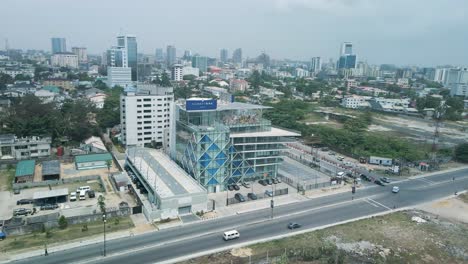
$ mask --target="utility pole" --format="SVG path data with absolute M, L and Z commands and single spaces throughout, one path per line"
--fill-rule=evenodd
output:
M 104 236 L 104 242 L 103 255 L 105 258 L 106 254 L 106 214 L 103 214 L 102 219 L 103 217 L 104 234 L 103 232 Z

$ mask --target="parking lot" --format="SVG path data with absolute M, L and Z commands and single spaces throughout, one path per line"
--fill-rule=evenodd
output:
M 292 179 L 296 182 L 299 182 L 303 184 L 308 184 L 328 182 L 330 181 L 330 177 L 323 173 L 310 167 L 303 164 L 288 157 L 285 157 L 283 162 L 279 165 L 278 173 L 285 177 Z

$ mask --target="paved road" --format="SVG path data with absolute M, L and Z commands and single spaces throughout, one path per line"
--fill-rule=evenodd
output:
M 468 169 L 438 174 L 433 176 L 410 180 L 406 180 L 394 183 L 400 187 L 401 191 L 397 194 L 391 193 L 392 184 L 384 187 L 374 186 L 357 191 L 352 201 L 350 192 L 322 197 L 283 206 L 279 206 L 274 209 L 274 220 L 270 219 L 271 210 L 267 209 L 230 217 L 222 218 L 127 238 L 108 241 L 107 246 L 107 257 L 102 257 L 102 244 L 90 245 L 59 252 L 50 252 L 48 257 L 43 256 L 22 260 L 14 263 L 33 263 L 37 264 L 48 263 L 154 263 L 166 261 L 204 251 L 238 244 L 269 237 L 286 234 L 290 232 L 286 227 L 287 223 L 291 221 L 299 222 L 303 225 L 302 229 L 313 228 L 383 212 L 391 211 L 394 206 L 398 208 L 412 206 L 448 196 L 456 190 L 460 191 L 468 188 Z M 241 235 L 240 239 L 234 241 L 224 242 L 221 237 L 222 232 L 231 229 L 237 229 Z

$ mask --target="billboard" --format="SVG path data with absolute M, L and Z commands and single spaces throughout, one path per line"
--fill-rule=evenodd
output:
M 217 108 L 217 100 L 215 99 L 208 99 L 204 100 L 200 99 L 201 100 L 187 100 L 186 103 L 186 110 L 189 111 L 208 110 L 216 110 Z

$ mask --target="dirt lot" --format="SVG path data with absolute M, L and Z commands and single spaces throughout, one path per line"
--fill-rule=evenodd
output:
M 251 263 L 304 263 L 468 263 L 468 224 L 454 219 L 452 213 L 461 209 L 453 206 L 452 210 L 440 211 L 436 214 L 426 212 L 419 210 L 400 212 L 333 227 L 287 238 L 259 244 L 244 248 L 219 253 L 190 260 L 182 263 L 248 263 L 250 257 Z M 462 202 L 464 217 L 468 218 L 468 196 L 464 195 L 457 198 L 451 199 L 450 203 L 458 204 Z M 426 219 L 426 223 L 417 223 L 411 220 L 415 216 Z
M 14 169 L 6 170 L 8 169 L 2 170 L 4 169 L 0 170 L 0 191 L 6 191 L 11 189 L 11 184 L 14 178 L 15 172 L 15 170 Z

